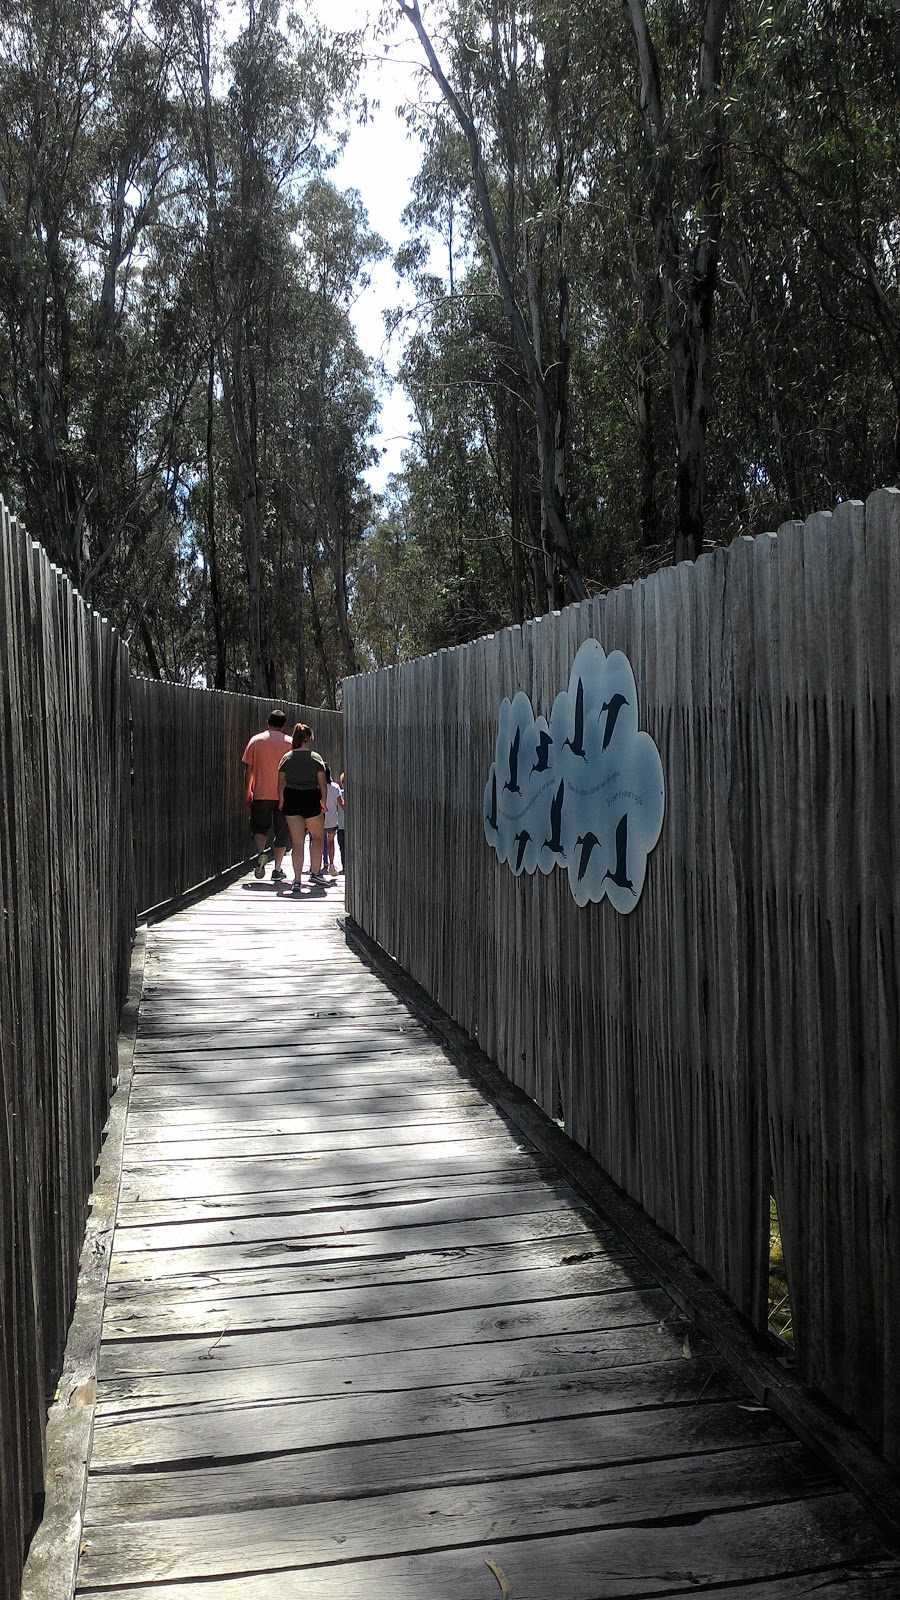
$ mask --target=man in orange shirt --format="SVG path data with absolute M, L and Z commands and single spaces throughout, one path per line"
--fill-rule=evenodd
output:
M 286 716 L 282 710 L 273 710 L 268 717 L 266 730 L 252 737 L 243 752 L 242 761 L 246 769 L 245 800 L 250 809 L 250 826 L 258 854 L 254 875 L 258 879 L 264 878 L 266 854 L 269 834 L 273 832 L 274 850 L 273 882 L 281 882 L 285 879 L 282 863 L 286 848 L 290 843 L 289 829 L 278 803 L 278 765 L 283 756 L 292 749 L 291 739 L 284 732 Z

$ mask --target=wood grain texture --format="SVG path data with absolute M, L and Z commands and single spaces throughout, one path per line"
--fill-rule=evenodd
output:
M 861 1429 L 894 1468 L 900 1467 L 900 790 L 900 491 L 886 491 L 715 552 L 561 612 L 450 651 L 347 681 L 344 693 L 351 915 L 528 1095 L 684 1248 L 759 1328 L 766 1322 L 769 1196 L 776 1197 L 787 1264 L 799 1371 Z M 502 700 L 521 690 L 547 715 L 585 637 L 629 655 L 639 692 L 640 720 L 662 752 L 667 814 L 640 902 L 628 917 L 604 903 L 577 909 L 560 872 L 515 878 L 485 842 L 479 813 Z M 430 871 L 404 853 L 384 876 L 380 846 L 390 827 L 401 772 L 406 814 Z
M 780 1574 L 840 1573 L 850 1560 L 874 1566 L 884 1555 L 865 1518 L 767 1408 L 754 1402 L 620 1240 L 485 1100 L 475 1100 L 447 1056 L 387 990 L 367 978 L 351 1058 L 329 1056 L 346 1041 L 348 998 L 363 991 L 363 969 L 339 929 L 340 889 L 282 910 L 241 884 L 150 929 L 147 963 L 155 988 L 146 1043 L 158 1041 L 162 1013 L 174 1026 L 162 1093 L 157 1050 L 138 1049 L 124 1154 L 122 1196 L 112 1254 L 77 1596 L 326 1597 L 490 1596 L 499 1587 L 487 1559 L 509 1572 L 515 1598 L 530 1592 L 541 1600 L 690 1591 L 697 1572 L 734 1586 Z M 240 1054 L 221 1076 L 222 1033 L 242 1041 L 245 1079 L 267 1060 L 263 1038 L 282 1064 L 278 1091 L 238 1092 Z M 211 1030 L 203 1002 L 228 969 L 228 1027 Z M 263 969 L 291 1020 L 275 1029 L 254 978 Z M 385 1028 L 397 1031 L 396 1053 L 382 1055 Z M 323 1004 L 316 982 L 327 973 L 333 997 Z
M 128 651 L 108 623 L 89 609 L 0 503 L 0 1006 L 0 1574 L 0 1593 L 18 1595 L 24 1548 L 43 1492 L 46 1406 L 59 1372 L 73 1303 L 94 1166 L 117 1066 L 116 1023 L 127 988 L 134 913 L 131 838 Z

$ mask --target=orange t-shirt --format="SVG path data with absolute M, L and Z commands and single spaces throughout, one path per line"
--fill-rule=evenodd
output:
M 278 771 L 279 763 L 287 751 L 292 750 L 292 739 L 281 731 L 268 729 L 249 739 L 241 760 L 249 769 L 249 785 L 255 800 L 278 801 Z

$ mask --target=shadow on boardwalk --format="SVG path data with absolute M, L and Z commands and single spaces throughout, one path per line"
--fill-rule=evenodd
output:
M 766 1409 L 755 1404 L 625 1247 L 459 1074 L 434 1039 L 348 949 L 338 926 L 341 885 L 296 897 L 250 878 L 150 930 L 104 1334 L 78 1593 L 127 1600 L 520 1600 L 574 1600 L 701 1593 L 750 1600 L 897 1595 L 900 1575 L 861 1508 Z

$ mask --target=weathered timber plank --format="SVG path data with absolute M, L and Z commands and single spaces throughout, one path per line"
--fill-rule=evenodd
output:
M 375 1314 L 379 1318 L 432 1315 L 460 1310 L 607 1293 L 652 1286 L 653 1279 L 636 1264 L 604 1261 L 540 1272 L 524 1270 L 457 1278 L 450 1263 L 444 1279 L 378 1284 L 377 1312 L 371 1287 L 346 1287 L 340 1282 L 297 1293 L 285 1292 L 279 1284 L 268 1293 L 224 1300 L 199 1299 L 175 1305 L 168 1301 L 168 1279 L 163 1304 L 111 1307 L 103 1319 L 106 1340 L 204 1334 L 211 1328 L 228 1327 L 232 1332 L 370 1321 Z
M 344 1211 L 379 1206 L 389 1211 L 392 1206 L 420 1202 L 423 1222 L 428 1218 L 432 1204 L 457 1198 L 477 1200 L 498 1196 L 509 1190 L 523 1194 L 535 1192 L 570 1197 L 573 1192 L 567 1183 L 545 1179 L 541 1169 L 535 1172 L 501 1171 L 496 1174 L 477 1173 L 411 1180 L 388 1178 L 364 1184 L 339 1184 L 324 1187 L 306 1186 L 277 1193 L 232 1197 L 212 1195 L 188 1199 L 172 1195 L 153 1202 L 120 1202 L 117 1221 L 121 1227 L 150 1226 L 163 1222 L 189 1222 L 285 1211 Z
M 689 1470 L 691 1456 L 788 1442 L 785 1427 L 768 1411 L 715 1401 L 708 1404 L 610 1414 L 563 1413 L 562 1420 L 548 1420 L 529 1407 L 527 1422 L 411 1436 L 403 1411 L 404 1437 L 382 1437 L 378 1442 L 325 1449 L 306 1428 L 300 1407 L 293 1415 L 294 1437 L 285 1455 L 269 1449 L 247 1462 L 241 1419 L 231 1412 L 227 1429 L 220 1425 L 215 1441 L 202 1441 L 192 1460 L 202 1462 L 202 1469 L 159 1470 L 160 1464 L 171 1460 L 161 1428 L 156 1429 L 158 1452 L 140 1461 L 154 1469 L 119 1475 L 99 1471 L 98 1457 L 86 1508 L 86 1522 L 102 1528 L 112 1523 L 309 1504 L 452 1485 L 491 1483 L 497 1480 L 676 1458 Z M 238 1458 L 225 1467 L 210 1462 Z
M 252 1083 L 217 1095 L 213 1104 L 209 1104 L 207 1091 L 192 1092 L 199 1103 L 193 1105 L 185 1086 L 150 1087 L 145 1079 L 133 1109 L 136 1130 L 148 1123 L 158 1127 L 186 1125 L 198 1127 L 215 1126 L 238 1120 L 278 1121 L 283 1114 L 298 1113 L 296 1084 L 288 1090 L 271 1092 Z M 355 1083 L 342 1085 L 337 1095 L 333 1087 L 312 1089 L 304 1083 L 302 1102 L 308 1116 L 361 1117 L 407 1117 L 411 1114 L 433 1115 L 440 1110 L 484 1106 L 484 1099 L 476 1090 L 465 1087 L 440 1089 L 425 1085 L 404 1092 L 401 1085 L 380 1091 Z
M 103 1372 L 97 1414 L 144 1411 L 174 1405 L 189 1407 L 225 1402 L 240 1403 L 354 1393 L 393 1392 L 448 1383 L 511 1383 L 536 1377 L 604 1371 L 685 1359 L 685 1330 L 676 1322 L 672 1326 L 651 1322 L 637 1326 L 521 1338 L 510 1342 L 503 1338 L 470 1346 L 441 1348 L 439 1362 L 432 1350 L 405 1349 L 343 1357 L 338 1363 L 328 1356 L 307 1359 L 298 1351 L 294 1360 L 280 1363 L 222 1367 L 211 1362 L 187 1372 L 145 1370 L 146 1363 L 133 1373 Z M 691 1336 L 689 1350 L 708 1355 L 704 1345 Z
M 325 1359 L 340 1361 L 349 1356 L 381 1354 L 400 1350 L 433 1349 L 489 1343 L 501 1336 L 506 1341 L 551 1334 L 597 1332 L 660 1323 L 672 1306 L 663 1292 L 620 1290 L 597 1296 L 587 1295 L 549 1303 L 544 1301 L 418 1316 L 377 1319 L 361 1324 L 333 1324 L 327 1328 L 311 1327 L 234 1335 L 225 1328 L 211 1328 L 202 1337 L 149 1340 L 103 1341 L 103 1377 L 199 1371 L 210 1361 L 222 1369 Z
M 894 1568 L 885 1569 L 871 1535 L 859 1527 L 857 1502 L 850 1495 L 838 1494 L 802 1502 L 790 1502 L 704 1516 L 695 1525 L 679 1528 L 676 1542 L 670 1528 L 643 1527 L 638 1538 L 632 1528 L 574 1533 L 542 1540 L 505 1538 L 424 1554 L 278 1572 L 278 1600 L 431 1600 L 496 1600 L 499 1584 L 484 1563 L 489 1559 L 500 1565 L 514 1600 L 621 1600 L 701 1592 L 716 1593 L 715 1585 L 728 1584 L 727 1593 L 739 1600 L 803 1600 L 810 1596 L 832 1600 L 889 1600 Z M 246 1572 L 236 1579 L 119 1586 L 104 1591 L 107 1600 L 272 1600 L 272 1574 Z
M 437 1279 L 489 1275 L 495 1278 L 546 1268 L 565 1267 L 589 1260 L 595 1262 L 598 1289 L 608 1268 L 615 1272 L 617 1265 L 634 1267 L 634 1258 L 615 1242 L 585 1245 L 584 1235 L 565 1235 L 550 1241 L 519 1241 L 512 1250 L 505 1242 L 493 1245 L 398 1254 L 325 1268 L 317 1264 L 280 1266 L 276 1275 L 265 1267 L 233 1267 L 211 1272 L 181 1275 L 165 1280 L 164 1294 L 166 1306 L 178 1307 L 199 1299 L 231 1300 L 260 1295 L 274 1296 L 322 1290 L 332 1284 L 343 1289 L 425 1283 Z M 127 1280 L 107 1285 L 107 1315 L 112 1318 L 126 1305 L 158 1306 L 161 1294 L 160 1280 Z
M 499 1150 L 506 1144 L 506 1133 L 496 1118 L 477 1113 L 471 1120 L 448 1113 L 441 1123 L 401 1124 L 390 1128 L 379 1122 L 361 1129 L 332 1128 L 328 1125 L 295 1134 L 280 1130 L 272 1135 L 258 1134 L 250 1130 L 225 1139 L 207 1132 L 194 1139 L 145 1141 L 134 1135 L 129 1137 L 127 1149 L 130 1164 L 169 1164 L 179 1160 L 213 1162 L 223 1159 L 252 1159 L 276 1150 L 281 1157 L 331 1151 L 381 1150 L 404 1146 L 419 1147 L 462 1140 L 467 1143 L 494 1143 Z
M 390 1151 L 367 1150 L 349 1153 L 339 1159 L 334 1152 L 305 1157 L 272 1155 L 249 1162 L 220 1161 L 214 1165 L 174 1163 L 169 1166 L 127 1165 L 123 1177 L 122 1194 L 129 1200 L 164 1198 L 176 1190 L 183 1196 L 274 1192 L 305 1180 L 317 1186 L 354 1178 L 359 1182 L 378 1181 L 395 1172 L 398 1164 Z M 459 1175 L 491 1171 L 498 1167 L 507 1171 L 532 1172 L 532 1156 L 526 1151 L 473 1140 L 425 1146 L 403 1159 L 402 1168 L 405 1176 L 432 1176 L 438 1172 Z
M 245 1241 L 236 1236 L 229 1244 L 195 1248 L 113 1252 L 110 1280 L 161 1278 L 205 1270 L 265 1262 L 273 1268 L 299 1258 L 325 1263 L 356 1260 L 366 1256 L 383 1255 L 504 1242 L 514 1246 L 520 1240 L 532 1241 L 582 1232 L 586 1240 L 594 1237 L 589 1221 L 567 1207 L 555 1212 L 532 1212 L 519 1215 L 477 1218 L 438 1225 L 409 1226 L 394 1231 L 389 1222 L 383 1227 L 361 1232 L 295 1233 L 289 1218 L 275 1236 Z
M 269 1149 L 281 1139 L 363 1133 L 385 1135 L 384 1142 L 398 1129 L 415 1129 L 417 1136 L 427 1137 L 426 1129 L 438 1127 L 455 1131 L 458 1123 L 473 1128 L 497 1127 L 498 1118 L 486 1105 L 445 1105 L 436 1108 L 425 1106 L 376 1112 L 350 1113 L 335 1106 L 301 1115 L 266 1116 L 244 1110 L 238 1118 L 227 1119 L 219 1109 L 217 1122 L 196 1121 L 187 1115 L 149 1113 L 137 1109 L 129 1133 L 130 1148 L 137 1154 L 162 1147 L 170 1153 L 172 1146 L 183 1146 L 202 1141 L 211 1154 L 233 1154 L 226 1141 L 267 1139 Z
M 507 1430 L 559 1418 L 605 1418 L 597 1434 L 640 1457 L 648 1426 L 658 1431 L 658 1454 L 673 1453 L 664 1448 L 668 1423 L 673 1422 L 673 1440 L 683 1424 L 668 1415 L 672 1407 L 689 1407 L 693 1415 L 740 1393 L 721 1365 L 703 1358 L 691 1362 L 677 1359 L 605 1371 L 563 1372 L 539 1378 L 447 1384 L 429 1388 L 413 1383 L 405 1390 L 358 1392 L 356 1383 L 331 1396 L 256 1405 L 222 1402 L 190 1407 L 161 1407 L 151 1416 L 127 1412 L 100 1417 L 95 1432 L 92 1472 L 128 1472 L 173 1465 L 309 1452 L 310 1471 L 327 1448 L 369 1445 L 378 1440 L 403 1440 L 415 1456 L 421 1436 Z M 714 1441 L 723 1447 L 760 1435 L 768 1439 L 786 1436 L 769 1431 L 766 1411 L 739 1398 L 732 1399 L 732 1408 Z M 645 1425 L 640 1418 L 644 1409 L 654 1410 L 656 1420 Z M 532 1458 L 526 1448 L 520 1459 L 520 1468 Z M 727 1413 L 716 1411 L 722 1424 Z
M 115 1252 L 182 1249 L 231 1243 L 311 1237 L 325 1238 L 337 1234 L 401 1231 L 417 1240 L 423 1224 L 429 1228 L 521 1215 L 543 1217 L 560 1212 L 575 1219 L 574 1231 L 584 1224 L 588 1208 L 573 1204 L 574 1195 L 563 1193 L 554 1194 L 532 1185 L 523 1189 L 513 1188 L 482 1196 L 431 1200 L 426 1205 L 400 1202 L 385 1207 L 359 1206 L 347 1209 L 339 1204 L 306 1213 L 299 1206 L 291 1213 L 282 1210 L 261 1216 L 232 1216 L 197 1222 L 168 1221 L 146 1226 L 118 1224 Z M 447 1247 L 454 1247 L 453 1231 L 448 1234 Z
M 527 1532 L 532 1536 L 627 1524 L 633 1531 L 668 1518 L 676 1505 L 679 1518 L 693 1518 L 745 1506 L 795 1500 L 817 1484 L 818 1468 L 801 1445 L 790 1443 L 691 1457 L 689 1473 L 676 1461 L 651 1461 L 574 1473 L 562 1473 L 377 1496 L 291 1506 L 288 1518 L 277 1508 L 167 1518 L 163 1539 L 157 1522 L 86 1524 L 79 1578 L 84 1587 L 259 1572 L 433 1549 L 457 1542 L 462 1532 L 466 1543 L 481 1544 Z M 677 1550 L 678 1534 L 668 1528 L 670 1546 Z

